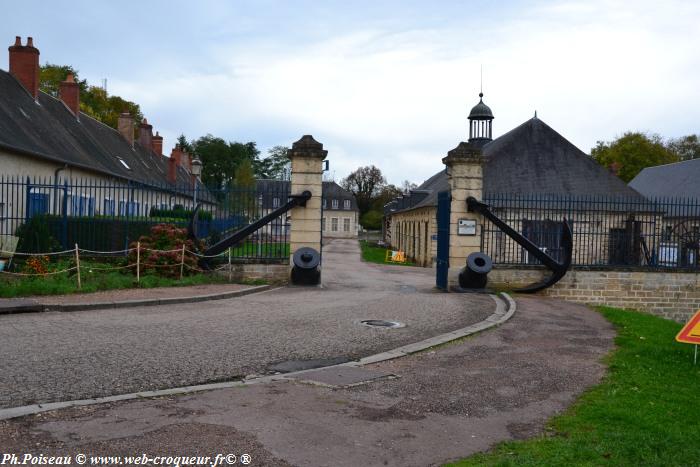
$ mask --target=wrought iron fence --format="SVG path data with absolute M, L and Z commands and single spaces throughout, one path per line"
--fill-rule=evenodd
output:
M 212 243 L 262 217 L 285 202 L 289 194 L 289 186 L 283 183 L 221 189 L 206 188 L 199 186 L 146 185 L 134 182 L 109 181 L 101 179 L 73 179 L 0 176 L 0 250 L 6 250 L 10 244 L 21 252 L 40 252 L 72 249 L 76 243 L 82 248 L 97 251 L 113 251 L 124 250 L 141 236 L 147 234 L 153 225 L 167 223 L 185 228 L 189 225 L 195 206 L 199 205 L 198 221 L 194 225 L 197 237 L 207 243 Z M 282 216 L 258 231 L 233 249 L 235 257 L 245 259 L 288 259 L 289 249 L 288 244 L 289 224 L 287 216 Z
M 628 267 L 683 269 L 698 269 L 700 265 L 700 199 L 661 198 L 648 200 L 640 196 L 635 198 L 619 198 L 596 196 L 566 196 L 544 195 L 489 194 L 483 200 L 492 207 L 493 212 L 556 259 L 560 260 L 563 252 L 560 242 L 563 219 L 570 221 L 574 236 L 573 265 L 617 268 Z M 539 264 L 537 260 L 529 256 L 526 251 L 492 224 L 486 220 L 483 226 L 482 250 L 491 256 L 495 264 L 516 265 Z

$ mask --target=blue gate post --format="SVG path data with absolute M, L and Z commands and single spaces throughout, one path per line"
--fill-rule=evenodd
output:
M 68 244 L 68 223 L 67 214 L 68 206 L 67 202 L 68 198 L 68 181 L 64 179 L 63 194 L 63 198 L 61 207 L 62 213 L 62 240 L 63 250 L 69 249 Z
M 442 161 L 447 166 L 448 184 L 451 195 L 449 217 L 449 247 L 448 286 L 457 285 L 459 271 L 466 266 L 466 258 L 472 253 L 481 251 L 484 219 L 480 214 L 468 211 L 467 204 L 467 198 L 472 196 L 479 200 L 483 200 L 483 156 L 480 146 L 462 141 L 457 147 L 450 151 Z
M 437 247 L 436 270 L 436 286 L 443 290 L 448 290 L 449 255 L 450 223 L 450 209 L 451 197 L 448 191 L 438 192 L 437 223 Z
M 31 177 L 27 176 L 26 181 L 26 187 L 25 210 L 25 222 L 29 222 L 31 215 L 30 208 L 31 210 L 31 185 L 30 178 Z

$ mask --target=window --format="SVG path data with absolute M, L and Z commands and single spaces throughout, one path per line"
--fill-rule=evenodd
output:
M 325 209 L 326 209 L 327 205 L 326 201 L 327 201 L 324 197 L 322 200 L 322 208 Z
M 105 198 L 104 201 L 103 213 L 107 216 L 114 216 L 115 214 L 115 202 L 113 199 Z
M 324 231 L 326 230 L 326 219 L 324 216 L 321 221 L 321 230 Z
M 560 242 L 562 236 L 563 226 L 562 222 L 547 220 L 531 220 L 523 219 L 522 223 L 523 227 L 523 235 L 554 259 L 562 262 L 564 249 Z M 526 252 L 526 264 L 540 264 L 539 260 Z
M 139 203 L 134 201 L 128 202 L 121 200 L 119 203 L 119 216 L 133 216 L 138 215 L 139 209 Z
M 5 217 L 5 204 L 4 202 L 0 202 L 0 220 L 3 220 Z
M 272 201 L 272 207 L 274 208 L 278 208 L 280 205 L 280 198 L 276 197 L 274 197 Z
M 333 199 L 332 202 L 332 209 L 338 209 L 339 203 L 340 202 L 336 199 Z
M 344 218 L 343 221 L 343 231 L 346 232 L 350 232 L 350 219 L 348 218 Z
M 346 210 L 350 210 L 351 206 L 351 201 L 346 199 L 343 203 L 343 208 Z
M 332 218 L 331 221 L 331 231 L 336 232 L 338 231 L 338 218 Z
M 49 197 L 48 193 L 42 193 L 34 192 L 34 189 L 32 189 L 29 195 L 29 200 L 28 211 L 29 217 L 48 213 Z

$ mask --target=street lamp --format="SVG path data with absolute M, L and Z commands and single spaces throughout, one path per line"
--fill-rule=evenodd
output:
M 191 173 L 194 178 L 194 194 L 193 198 L 194 210 L 197 206 L 197 181 L 202 172 L 202 164 L 201 160 L 196 157 L 191 161 Z

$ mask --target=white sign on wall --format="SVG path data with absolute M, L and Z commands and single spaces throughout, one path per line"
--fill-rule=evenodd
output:
M 476 220 L 472 219 L 458 219 L 458 235 L 476 235 Z

